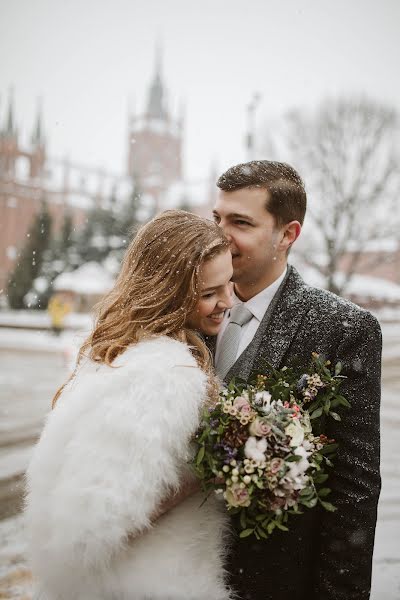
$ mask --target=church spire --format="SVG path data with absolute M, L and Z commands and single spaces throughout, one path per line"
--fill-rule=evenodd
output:
M 167 113 L 165 106 L 164 90 L 161 73 L 162 65 L 162 51 L 159 43 L 156 50 L 156 65 L 154 78 L 149 90 L 147 109 L 147 115 L 152 118 L 166 119 Z
M 13 137 L 16 133 L 16 131 L 14 121 L 14 93 L 13 88 L 10 89 L 9 98 L 9 102 L 8 113 L 6 123 L 6 127 L 4 133 L 8 136 Z
M 36 122 L 32 136 L 31 140 L 33 145 L 38 146 L 44 145 L 44 141 L 42 125 L 42 112 L 41 103 L 39 100 L 38 102 L 37 117 Z

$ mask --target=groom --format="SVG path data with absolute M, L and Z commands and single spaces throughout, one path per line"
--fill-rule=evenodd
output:
M 367 600 L 370 594 L 371 570 L 377 507 L 380 489 L 379 460 L 379 425 L 381 336 L 379 324 L 370 313 L 335 295 L 306 285 L 296 270 L 287 264 L 288 252 L 300 233 L 306 209 L 306 195 L 302 181 L 296 171 L 287 164 L 265 161 L 254 161 L 229 168 L 218 180 L 219 193 L 214 212 L 215 221 L 222 227 L 230 241 L 233 260 L 235 294 L 233 312 L 238 304 L 243 315 L 241 332 L 234 349 L 225 347 L 224 335 L 230 316 L 229 311 L 217 339 L 212 343 L 217 371 L 227 383 L 235 376 L 248 379 L 252 372 L 263 372 L 265 360 L 276 368 L 293 365 L 306 369 L 312 352 L 318 352 L 334 363 L 341 360 L 346 377 L 342 389 L 352 408 L 342 413 L 342 421 L 325 420 L 324 432 L 340 444 L 328 485 L 332 490 L 329 499 L 338 509 L 333 513 L 315 508 L 289 521 L 289 532 L 275 530 L 268 540 L 260 541 L 236 538 L 228 567 L 233 585 L 243 600 Z

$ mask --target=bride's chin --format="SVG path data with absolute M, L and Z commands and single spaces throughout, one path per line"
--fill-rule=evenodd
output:
M 202 329 L 202 333 L 206 335 L 217 335 L 219 332 L 221 325 L 222 324 L 210 324 L 210 325 L 203 328 Z

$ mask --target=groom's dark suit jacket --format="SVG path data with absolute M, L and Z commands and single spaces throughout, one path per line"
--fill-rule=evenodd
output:
M 309 365 L 312 351 L 321 353 L 334 363 L 340 360 L 343 364 L 342 374 L 347 376 L 341 390 L 353 407 L 341 413 L 342 421 L 337 422 L 330 418 L 323 425 L 323 432 L 340 443 L 328 484 L 332 491 L 328 499 L 338 508 L 333 514 L 317 507 L 289 520 L 289 533 L 275 530 L 269 539 L 258 542 L 253 538 L 235 539 L 228 568 L 232 584 L 243 600 L 364 600 L 369 599 L 376 514 L 380 488 L 379 461 L 379 421 L 380 399 L 381 334 L 378 322 L 370 313 L 328 292 L 307 286 L 294 268 L 289 266 L 288 272 L 264 317 L 252 341 L 239 358 L 225 378 L 226 383 L 236 376 L 247 380 L 252 373 L 265 372 L 265 360 L 276 368 L 295 365 L 305 368 Z M 210 339 L 209 344 L 212 351 L 213 343 Z

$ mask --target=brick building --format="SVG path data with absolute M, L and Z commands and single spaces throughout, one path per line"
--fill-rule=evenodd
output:
M 148 91 L 145 109 L 141 115 L 130 115 L 127 136 L 127 162 L 125 174 L 119 175 L 99 168 L 86 166 L 66 159 L 58 160 L 49 156 L 43 128 L 43 122 L 40 107 L 29 143 L 23 143 L 17 127 L 12 93 L 5 115 L 0 114 L 0 288 L 4 294 L 7 283 L 7 277 L 13 267 L 18 251 L 24 244 L 28 230 L 43 201 L 46 201 L 53 219 L 55 232 L 59 229 L 66 211 L 72 215 L 75 227 L 80 228 L 85 221 L 88 210 L 95 205 L 107 206 L 112 197 L 117 204 L 130 196 L 134 181 L 138 185 L 148 214 L 154 213 L 168 206 L 179 206 L 187 203 L 188 195 L 192 198 L 200 195 L 198 190 L 192 191 L 192 186 L 184 182 L 182 165 L 183 117 L 174 118 L 167 107 L 166 92 L 161 73 L 161 57 L 159 53 L 156 62 L 155 72 Z M 201 182 L 201 190 L 206 189 L 206 182 Z

